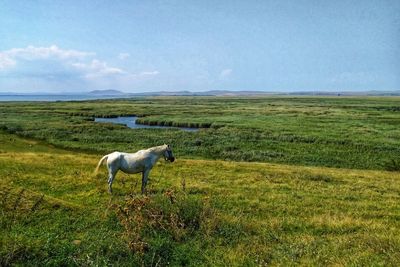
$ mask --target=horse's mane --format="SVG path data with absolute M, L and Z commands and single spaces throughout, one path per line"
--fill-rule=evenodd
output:
M 160 150 L 164 149 L 165 145 L 162 145 L 158 146 L 152 147 L 146 150 L 153 152 L 157 151 L 158 152 Z

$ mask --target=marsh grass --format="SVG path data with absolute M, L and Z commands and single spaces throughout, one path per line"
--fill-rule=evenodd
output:
M 140 196 L 140 176 L 118 174 L 114 184 L 114 194 L 111 198 L 107 192 L 107 174 L 104 166 L 96 177 L 91 175 L 101 155 L 96 155 L 63 150 L 34 141 L 2 133 L 0 137 L 1 144 L 0 163 L 0 196 L 0 265 L 69 266 L 115 265 L 124 266 L 156 265 L 189 266 L 248 266 L 271 265 L 375 265 L 396 266 L 400 265 L 400 215 L 399 211 L 400 193 L 399 172 L 392 172 L 311 167 L 276 164 L 179 159 L 172 164 L 160 163 L 152 170 L 148 196 Z
M 108 153 L 113 150 L 134 151 L 163 143 L 173 144 L 175 153 L 181 157 L 254 162 L 271 162 L 296 165 L 301 165 L 364 169 L 398 170 L 398 158 L 400 158 L 400 115 L 397 108 L 400 104 L 399 97 L 241 97 L 159 97 L 152 98 L 63 102 L 6 102 L 0 103 L 0 129 L 24 137 L 44 141 L 60 147 L 94 153 Z M 94 123 L 93 117 L 113 117 L 133 114 L 140 116 L 139 122 L 154 125 L 170 125 L 202 128 L 196 132 L 187 132 L 176 129 L 137 129 L 133 130 L 123 126 L 106 123 Z
M 400 160 L 396 159 L 392 159 L 387 161 L 384 163 L 384 168 L 389 171 L 400 171 Z
M 0 265 L 65 266 L 164 266 L 218 266 L 315 265 L 400 266 L 400 189 L 399 175 L 400 138 L 399 98 L 320 98 L 316 97 L 228 98 L 190 98 L 180 97 L 45 103 L 0 103 Z M 158 163 L 152 171 L 147 196 L 139 196 L 140 176 L 118 173 L 112 198 L 107 192 L 107 175 L 104 166 L 98 176 L 91 175 L 101 155 L 115 150 L 133 151 L 162 143 L 172 144 L 177 161 L 172 164 Z M 174 129 L 142 129 L 132 130 L 120 125 L 93 123 L 93 117 L 111 117 L 134 114 L 150 124 L 210 127 L 196 132 L 186 132 Z

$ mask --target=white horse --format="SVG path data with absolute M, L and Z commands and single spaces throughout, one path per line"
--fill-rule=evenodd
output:
M 135 153 L 131 153 L 115 152 L 108 154 L 101 158 L 96 168 L 95 173 L 97 173 L 99 168 L 104 160 L 107 160 L 107 168 L 109 173 L 108 182 L 109 188 L 109 192 L 112 193 L 112 184 L 115 177 L 118 171 L 120 170 L 127 174 L 142 173 L 142 185 L 141 190 L 144 195 L 148 179 L 149 173 L 158 160 L 163 156 L 166 161 L 173 162 L 175 159 L 172 153 L 171 147 L 168 145 L 163 145 L 150 148 L 145 150 L 141 150 Z

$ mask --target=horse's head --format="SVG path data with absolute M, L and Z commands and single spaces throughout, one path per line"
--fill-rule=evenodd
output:
M 173 155 L 172 150 L 170 146 L 171 145 L 166 145 L 166 148 L 164 152 L 164 157 L 166 161 L 174 162 L 175 158 Z

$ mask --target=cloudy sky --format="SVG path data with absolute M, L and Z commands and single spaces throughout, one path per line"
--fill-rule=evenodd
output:
M 233 0 L 195 1 L 186 0 L 166 1 L 29 1 L 1 0 L 0 8 L 0 92 L 80 92 L 98 89 L 116 89 L 128 92 L 189 90 L 194 91 L 217 90 L 256 90 L 279 91 L 320 90 L 400 90 L 400 0 L 361 1 L 357 0 L 317 1 L 308 0 L 276 1 L 262 0 L 237 1 Z

